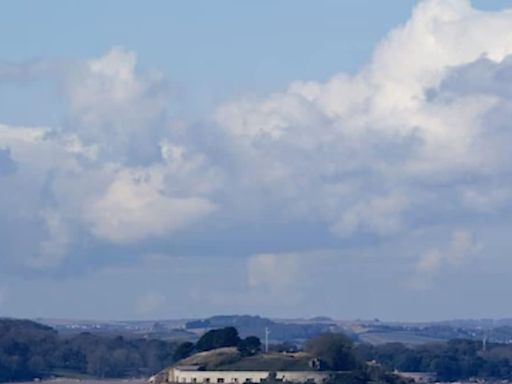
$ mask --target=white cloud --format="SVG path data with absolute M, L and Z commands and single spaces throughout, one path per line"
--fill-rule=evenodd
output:
M 370 63 L 356 75 L 337 74 L 325 83 L 297 81 L 282 91 L 260 98 L 246 97 L 221 105 L 215 114 L 212 126 L 174 131 L 167 115 L 170 103 L 168 82 L 157 72 L 138 70 L 136 53 L 117 47 L 100 57 L 73 63 L 0 67 L 0 79 L 45 76 L 50 72 L 61 80 L 69 105 L 62 127 L 13 127 L 0 124 L 0 147 L 17 167 L 3 187 L 0 206 L 7 216 L 29 223 L 34 246 L 20 264 L 47 266 L 61 263 L 72 250 L 76 233 L 123 244 L 141 242 L 156 236 L 172 235 L 218 212 L 228 228 L 270 216 L 280 223 L 315 223 L 347 240 L 366 234 L 391 237 L 443 222 L 454 229 L 465 215 L 492 215 L 509 206 L 510 164 L 512 95 L 509 90 L 512 79 L 512 12 L 487 13 L 474 10 L 466 0 L 426 0 L 418 4 L 410 20 L 390 33 L 377 48 Z M 248 265 L 250 286 L 266 285 L 263 275 L 284 283 L 293 280 L 296 259 L 291 255 L 256 255 Z M 446 262 L 443 251 L 435 251 L 425 259 L 425 268 Z M 216 138 L 210 142 L 201 129 Z M 253 272 L 267 268 L 267 274 Z
M 0 146 L 4 146 L 9 149 L 10 157 L 16 167 L 16 171 L 8 175 L 3 179 L 0 209 L 5 213 L 0 221 L 0 225 L 8 228 L 13 223 L 25 223 L 19 226 L 22 232 L 11 237 L 10 241 L 16 251 L 5 252 L 5 260 L 17 258 L 16 263 L 22 266 L 28 266 L 32 268 L 41 268 L 57 266 L 67 255 L 71 241 L 71 236 L 67 218 L 72 212 L 66 212 L 49 196 L 51 181 L 63 175 L 74 174 L 81 171 L 80 161 L 77 154 L 69 151 L 65 143 L 67 137 L 51 137 L 49 128 L 34 127 L 34 128 L 0 125 Z
M 457 230 L 452 233 L 450 241 L 448 245 L 442 249 L 436 248 L 430 250 L 421 256 L 416 266 L 416 273 L 411 282 L 414 287 L 425 287 L 431 284 L 434 278 L 445 270 L 450 269 L 457 268 L 469 261 L 471 257 L 477 255 L 481 248 L 481 245 L 475 239 L 473 234 L 465 230 Z
M 494 82 L 482 91 L 469 91 L 468 82 L 475 83 L 475 78 L 492 79 L 512 52 L 512 16 L 511 12 L 489 13 L 474 10 L 467 0 L 426 0 L 417 6 L 408 22 L 392 31 L 377 48 L 370 64 L 355 76 L 340 74 L 325 83 L 299 82 L 290 85 L 287 90 L 260 99 L 244 98 L 227 103 L 219 108 L 214 118 L 233 144 L 233 151 L 240 158 L 241 170 L 237 182 L 247 196 L 260 189 L 269 193 L 287 212 L 328 221 L 334 232 L 344 237 L 356 235 L 360 232 L 372 232 L 381 236 L 398 233 L 411 216 L 431 216 L 431 223 L 446 212 L 441 211 L 450 202 L 454 210 L 464 210 L 462 199 L 468 202 L 471 196 L 461 197 L 461 191 L 468 187 L 468 180 L 478 183 L 491 175 L 498 176 L 509 163 L 508 146 L 500 144 L 512 139 L 505 126 L 497 127 L 497 115 L 504 115 L 496 109 L 505 102 L 508 117 L 511 109 L 508 94 L 502 90 L 510 86 L 505 82 Z M 495 64 L 465 76 L 467 66 L 483 59 Z M 436 194 L 440 184 L 444 186 L 443 194 Z M 492 188 L 504 189 L 499 184 Z
M 21 246 L 20 254 L 10 256 L 18 259 L 15 263 L 33 268 L 46 268 L 59 266 L 72 251 L 74 244 L 87 233 L 118 243 L 130 243 L 157 236 L 164 236 L 190 225 L 214 211 L 216 207 L 210 200 L 210 194 L 218 188 L 221 173 L 209 165 L 205 157 L 173 143 L 167 130 L 168 121 L 164 118 L 167 101 L 165 80 L 158 74 L 149 72 L 137 73 L 135 54 L 116 47 L 102 57 L 83 62 L 44 66 L 46 70 L 64 81 L 66 94 L 70 101 L 69 117 L 63 127 L 19 127 L 0 124 L 0 147 L 8 156 L 16 172 L 11 172 L 6 176 L 0 206 L 7 212 L 9 220 L 26 221 L 26 235 L 31 237 L 30 246 Z
M 206 199 L 198 197 L 174 197 L 166 193 L 163 183 L 163 175 L 159 169 L 122 169 L 115 175 L 115 179 L 108 187 L 105 194 L 85 208 L 86 220 L 91 223 L 93 232 L 98 236 L 118 243 L 135 242 L 151 236 L 161 236 L 182 228 L 212 212 L 216 207 Z
M 159 159 L 159 135 L 164 131 L 166 110 L 168 101 L 168 88 L 162 75 L 157 72 L 146 72 L 138 73 L 136 69 L 137 59 L 135 53 L 119 47 L 113 49 L 101 57 L 81 63 L 67 74 L 65 91 L 70 104 L 69 122 L 66 129 L 77 133 L 85 142 L 94 144 L 101 158 L 133 164 L 146 163 Z
M 90 143 L 88 148 L 71 141 L 69 147 L 100 161 L 103 184 L 94 194 L 86 199 L 81 215 L 96 236 L 118 243 L 127 243 L 140 241 L 149 237 L 162 236 L 183 228 L 212 212 L 216 208 L 206 195 L 214 189 L 218 176 L 200 155 L 191 155 L 187 149 L 173 143 L 164 136 L 166 122 L 163 118 L 168 102 L 167 88 L 164 78 L 157 72 L 137 73 L 136 68 L 136 55 L 121 48 L 114 48 L 104 56 L 87 62 L 82 70 L 73 73 L 68 82 L 68 90 L 71 101 L 74 126 L 72 128 L 78 137 Z

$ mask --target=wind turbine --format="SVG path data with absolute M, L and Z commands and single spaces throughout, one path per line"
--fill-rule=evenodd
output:
M 269 346 L 268 348 L 269 343 L 269 339 L 268 338 L 270 333 L 271 333 L 268 327 L 265 327 L 265 353 L 268 353 Z

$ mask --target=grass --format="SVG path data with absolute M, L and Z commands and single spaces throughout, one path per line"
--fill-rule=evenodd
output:
M 56 369 L 51 372 L 51 375 L 58 377 L 68 378 L 71 379 L 86 380 L 90 380 L 97 379 L 97 377 L 95 376 L 83 373 L 77 373 L 76 371 L 72 371 L 63 369 Z
M 236 348 L 221 348 L 215 350 L 204 352 L 198 353 L 194 355 L 179 362 L 177 365 L 200 365 L 204 367 L 209 370 L 214 370 L 221 366 L 238 362 L 241 358 L 240 354 Z
M 254 371 L 268 371 L 266 370 L 275 371 L 303 371 L 310 370 L 309 364 L 310 356 L 304 353 L 296 354 L 270 353 L 272 354 L 260 354 L 242 359 L 237 362 L 220 367 L 218 369 L 239 371 L 243 370 Z
M 215 350 L 196 354 L 175 364 L 178 365 L 200 365 L 209 370 L 226 370 L 241 371 L 245 370 L 256 371 L 265 371 L 269 370 L 276 371 L 282 370 L 293 371 L 300 371 L 309 370 L 309 361 L 312 357 L 305 353 L 271 353 L 265 354 L 261 353 L 254 356 L 246 357 L 242 357 L 236 348 L 222 348 Z

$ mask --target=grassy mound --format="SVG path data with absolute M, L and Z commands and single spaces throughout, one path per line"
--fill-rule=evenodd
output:
M 205 352 L 197 353 L 187 358 L 180 361 L 175 364 L 176 366 L 193 365 L 199 365 L 203 367 L 207 370 L 221 370 L 220 367 L 221 367 L 238 362 L 242 359 L 240 352 L 234 347 L 229 347 L 227 348 L 221 348 Z
M 194 365 L 200 365 L 206 370 L 214 370 L 223 371 L 227 370 L 240 371 L 302 371 L 309 370 L 309 362 L 312 356 L 304 352 L 298 353 L 271 353 L 265 354 L 261 353 L 254 356 L 244 357 L 238 352 L 236 348 L 221 348 L 210 351 L 198 353 L 176 363 L 175 366 Z
M 218 369 L 222 370 L 246 371 L 305 371 L 310 370 L 309 363 L 312 357 L 308 354 L 304 353 L 270 353 L 268 354 L 260 354 L 244 358 L 234 363 L 224 365 Z

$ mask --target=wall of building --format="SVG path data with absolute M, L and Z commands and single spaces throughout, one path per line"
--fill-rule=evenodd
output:
M 267 371 L 216 371 L 182 370 L 175 368 L 169 371 L 168 381 L 172 383 L 186 383 L 191 384 L 195 383 L 228 384 L 259 383 L 270 376 L 271 372 Z M 312 371 L 302 372 L 280 371 L 275 373 L 276 379 L 291 382 L 305 382 L 309 381 L 320 384 L 329 378 L 331 374 L 327 372 L 316 372 Z

